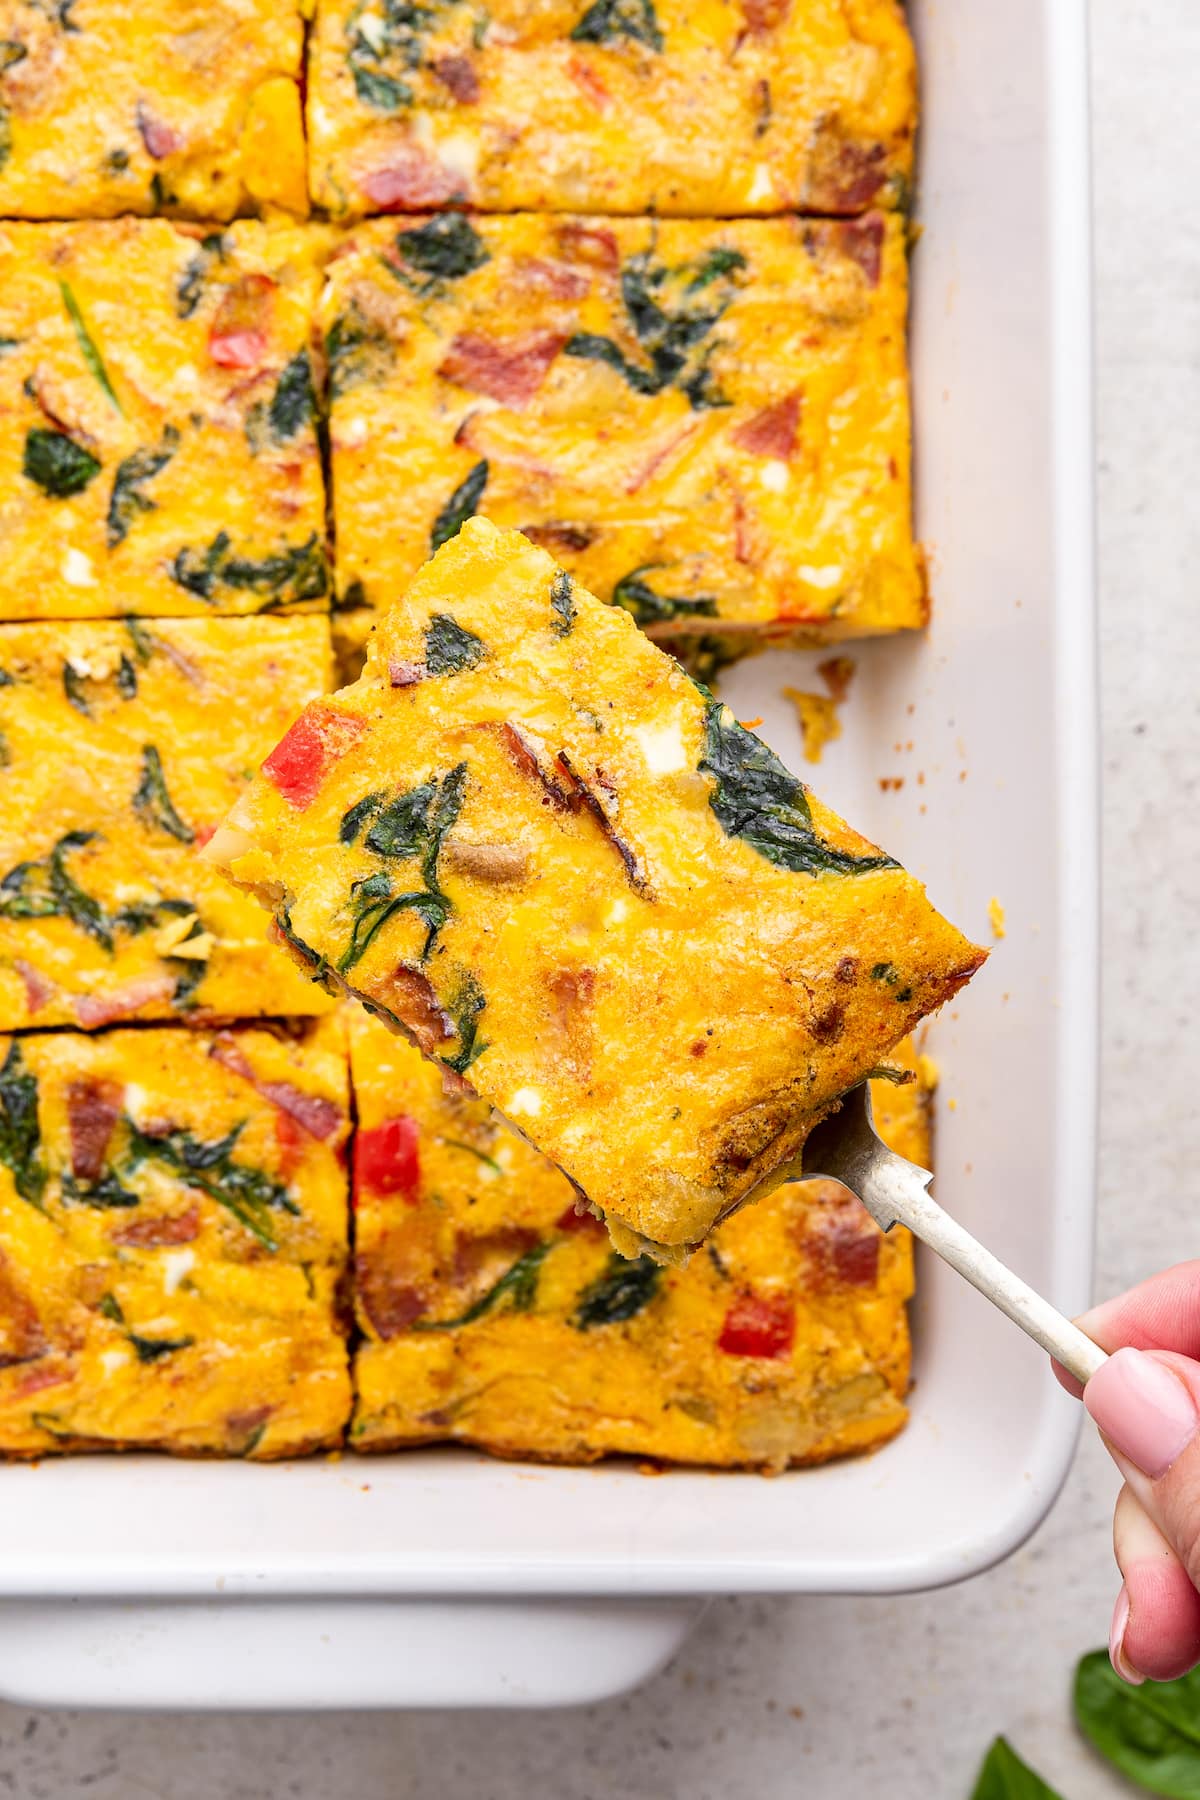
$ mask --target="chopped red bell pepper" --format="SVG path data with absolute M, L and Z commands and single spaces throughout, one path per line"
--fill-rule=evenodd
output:
M 718 1341 L 720 1350 L 733 1355 L 764 1358 L 780 1358 L 790 1354 L 795 1336 L 795 1314 L 792 1300 L 784 1295 L 761 1295 L 743 1292 L 728 1309 Z
M 379 1125 L 358 1132 L 354 1146 L 354 1185 L 356 1198 L 365 1193 L 382 1196 L 400 1193 L 409 1204 L 416 1204 L 419 1197 L 419 1126 L 415 1119 L 406 1115 L 400 1115 Z
M 228 288 L 218 307 L 209 332 L 208 347 L 210 358 L 221 367 L 243 370 L 257 370 L 266 355 L 270 339 L 270 317 L 276 283 L 265 274 L 247 274 Z
M 318 703 L 306 708 L 262 764 L 262 771 L 288 802 L 301 811 L 312 804 L 329 769 L 345 755 L 367 728 L 367 721 L 353 714 L 338 712 Z

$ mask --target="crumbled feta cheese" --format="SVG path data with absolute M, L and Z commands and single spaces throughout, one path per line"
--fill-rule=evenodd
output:
M 76 587 L 90 587 L 98 585 L 91 560 L 84 552 L 72 546 L 67 546 L 61 566 L 63 578 L 67 584 Z
M 666 775 L 679 772 L 690 767 L 680 722 L 676 719 L 663 724 L 639 726 L 634 729 L 633 735 L 642 751 L 650 775 Z
M 759 484 L 773 493 L 785 492 L 790 483 L 790 471 L 785 461 L 772 458 L 764 462 L 758 473 Z
M 164 1292 L 168 1294 L 174 1294 L 195 1263 L 195 1252 L 190 1247 L 166 1252 L 162 1259 L 163 1284 Z
M 798 565 L 797 572 L 800 578 L 810 586 L 820 589 L 830 589 L 836 587 L 843 581 L 845 571 L 841 565 L 826 565 L 822 566 Z
M 515 1090 L 508 1103 L 506 1110 L 511 1114 L 525 1116 L 536 1116 L 541 1113 L 543 1106 L 542 1094 L 533 1086 L 526 1086 Z

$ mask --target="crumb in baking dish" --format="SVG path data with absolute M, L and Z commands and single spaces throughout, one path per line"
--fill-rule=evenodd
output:
M 860 1205 L 834 1183 L 788 1184 L 719 1228 L 685 1270 L 614 1257 L 602 1225 L 577 1202 L 562 1173 L 510 1132 L 482 1100 L 444 1091 L 437 1068 L 360 1011 L 349 1025 L 358 1132 L 355 1147 L 356 1309 L 362 1337 L 355 1355 L 356 1406 L 349 1442 L 362 1452 L 447 1440 L 471 1442 L 503 1456 L 584 1462 L 612 1453 L 774 1470 L 875 1447 L 893 1436 L 905 1420 L 910 1351 L 905 1306 L 912 1284 L 911 1241 L 901 1228 L 883 1236 Z M 894 1149 L 929 1166 L 929 1114 L 909 1043 L 888 1060 L 903 1086 L 880 1078 L 873 1085 L 877 1122 Z
M 0 1453 L 29 1457 L 57 1451 L 135 1448 L 270 1459 L 338 1444 L 351 1406 L 346 1344 L 338 1297 L 346 1265 L 346 1179 L 341 1156 L 348 1129 L 347 1065 L 341 1021 L 331 1019 L 290 1035 L 257 1029 L 214 1034 L 158 1028 L 88 1037 L 73 1033 L 30 1034 L 0 1042 Z
M 902 205 L 908 193 L 916 113 L 913 44 L 899 0 L 809 0 L 794 6 L 766 0 L 541 0 L 398 7 L 381 0 L 318 0 L 310 68 L 308 119 L 313 199 L 335 216 L 462 207 L 504 212 L 516 210 L 719 215 L 812 212 L 855 215 L 872 205 Z
M 641 634 L 624 610 L 600 604 L 530 542 L 475 517 L 432 560 L 371 633 L 363 679 L 302 712 L 204 853 L 273 911 L 277 933 L 301 965 L 363 1001 L 524 1130 L 605 1217 L 618 1249 L 683 1259 L 725 1212 L 760 1190 L 799 1150 L 810 1125 L 979 967 L 985 955 L 935 912 L 917 881 L 823 806 L 733 715 Z
M 157 213 L 219 221 L 265 206 L 307 212 L 305 150 L 300 93 L 303 34 L 301 7 L 290 0 L 211 0 L 183 6 L 175 0 L 71 0 L 6 0 L 0 8 L 0 216 L 28 218 L 91 218 Z
M 327 688 L 330 666 L 328 621 L 324 618 L 0 624 L 0 1029 L 66 1024 L 93 1028 L 136 1017 L 203 1022 L 215 1015 L 308 1014 L 328 1010 L 328 998 L 267 941 L 261 911 L 194 853 L 245 787 L 262 756 L 301 706 Z
M 331 262 L 319 312 L 330 368 L 332 482 L 342 604 L 385 605 L 463 518 L 474 511 L 527 534 L 600 598 L 623 606 L 649 634 L 713 659 L 769 643 L 812 643 L 921 627 L 927 619 L 926 579 L 911 525 L 909 388 L 905 349 L 906 259 L 903 222 L 876 211 L 858 220 L 667 221 L 536 216 L 373 221 L 350 233 Z
M 127 219 L 69 224 L 0 224 L 0 542 L 5 570 L 0 619 L 180 615 L 322 609 L 330 590 L 311 331 L 328 229 L 242 221 L 225 229 Z

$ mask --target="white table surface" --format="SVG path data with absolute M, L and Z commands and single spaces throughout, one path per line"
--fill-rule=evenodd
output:
M 1068 1713 L 1074 1659 L 1104 1640 L 1117 1583 L 1108 1542 L 1114 1475 L 1092 1437 L 1086 1438 L 1063 1498 L 1032 1541 L 998 1570 L 954 1590 L 901 1600 L 727 1601 L 715 1604 L 675 1664 L 636 1695 L 580 1713 L 211 1718 L 32 1715 L 0 1705 L 0 1795 L 25 1800 L 394 1800 L 524 1800 L 531 1794 L 559 1800 L 854 1800 L 878 1788 L 892 1800 L 966 1800 L 984 1746 L 1003 1730 L 1068 1800 L 1109 1800 L 1127 1794 L 1075 1737 Z M 1200 1003 L 1200 693 L 1200 507 L 1200 219 L 1194 198 L 1200 157 L 1200 9 L 1193 0 L 1095 0 L 1092 11 L 1098 358 L 1099 498 L 1105 778 L 1105 1036 L 1098 1292 L 1108 1292 L 1197 1251 L 1195 1173 L 1200 1156 L 1194 1026 Z

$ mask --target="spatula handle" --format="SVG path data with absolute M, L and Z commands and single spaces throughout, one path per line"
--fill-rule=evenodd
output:
M 1106 1353 L 996 1257 L 932 1199 L 914 1169 L 912 1180 L 889 1184 L 888 1202 L 900 1220 L 1083 1384 L 1107 1361 Z

